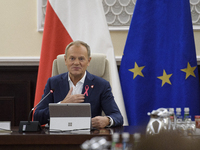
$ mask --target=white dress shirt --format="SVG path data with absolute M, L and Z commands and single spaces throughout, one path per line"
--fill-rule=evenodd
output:
M 78 81 L 76 85 L 74 85 L 69 76 L 69 74 L 68 74 L 69 88 L 71 89 L 72 86 L 73 88 L 72 95 L 79 94 L 83 93 L 82 92 L 83 86 L 85 79 L 86 75 L 86 71 L 84 74 L 84 75 L 79 82 Z
M 83 87 L 86 75 L 86 70 L 84 74 L 84 75 L 79 82 L 78 81 L 76 85 L 74 85 L 69 76 L 69 73 L 68 76 L 69 88 L 71 89 L 72 86 L 73 88 L 72 95 L 79 94 L 83 93 L 82 92 Z M 114 123 L 113 119 L 109 116 L 106 116 L 110 118 L 111 122 L 109 125 L 109 126 L 106 127 L 111 127 Z

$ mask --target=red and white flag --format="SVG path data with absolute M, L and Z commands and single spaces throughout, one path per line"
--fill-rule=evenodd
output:
M 102 0 L 48 0 L 47 4 L 43 37 L 41 53 L 38 75 L 34 105 L 36 105 L 40 100 L 42 96 L 44 88 L 48 78 L 51 77 L 52 63 L 58 54 L 63 54 L 67 45 L 71 42 L 76 40 L 80 40 L 86 42 L 90 47 L 92 53 L 102 53 L 106 54 L 110 64 L 110 68 L 111 80 L 110 82 L 115 100 L 124 118 L 124 125 L 128 125 L 128 123 L 120 84 L 117 67 L 115 59 L 114 51 L 104 12 L 102 4 Z

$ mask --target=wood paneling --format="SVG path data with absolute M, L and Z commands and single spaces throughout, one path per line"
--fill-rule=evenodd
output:
M 11 125 L 18 125 L 18 123 L 22 120 L 27 120 L 28 117 L 27 117 L 31 108 L 30 101 L 30 82 L 28 81 L 9 80 L 3 80 L 5 81 L 0 81 L 0 91 L 1 91 L 0 95 L 0 99 L 4 99 L 0 102 L 4 104 L 2 105 L 0 105 L 0 110 L 4 110 L 4 112 L 2 112 L 4 115 L 3 119 L 7 118 L 10 118 L 10 116 L 14 116 L 14 119 L 11 120 Z M 13 97 L 11 101 L 5 98 L 8 97 Z M 1 121 L 5 121 L 4 120 L 0 118 Z M 6 108 L 6 104 L 8 105 Z M 10 113 L 15 113 L 13 114 Z M 7 109 L 8 108 L 10 109 Z M 14 110 L 11 110 L 12 109 Z
M 7 97 L 0 96 L 0 121 L 11 121 L 11 125 L 14 125 L 15 120 L 15 116 L 14 113 L 15 115 L 14 111 L 15 113 L 14 101 L 14 97 L 5 96 Z
M 30 111 L 33 106 L 34 101 L 35 91 L 37 76 L 38 67 L 36 66 L 0 66 L 0 117 L 0 121 L 11 121 L 11 125 L 14 126 L 18 126 L 20 121 L 25 121 L 29 118 L 28 117 Z

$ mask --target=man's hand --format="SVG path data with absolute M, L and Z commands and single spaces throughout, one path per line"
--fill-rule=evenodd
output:
M 71 94 L 73 90 L 72 86 L 68 93 L 66 97 L 65 97 L 63 101 L 60 102 L 63 103 L 80 103 L 84 102 L 85 97 L 84 94 L 80 94 L 72 95 Z
M 103 128 L 109 125 L 109 118 L 105 116 L 97 116 L 93 118 L 92 119 L 92 127 L 97 128 Z

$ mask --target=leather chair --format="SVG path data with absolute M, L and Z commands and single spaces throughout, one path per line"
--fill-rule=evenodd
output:
M 107 59 L 105 54 L 97 53 L 92 53 L 91 56 L 92 58 L 90 64 L 87 69 L 88 72 L 97 76 L 101 77 L 110 82 L 109 65 L 109 63 Z M 52 76 L 54 76 L 68 71 L 67 66 L 65 64 L 64 58 L 64 54 L 61 54 L 57 56 L 57 57 L 53 62 L 52 72 Z

